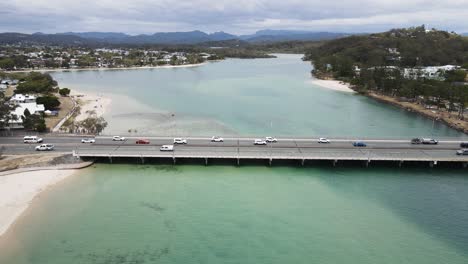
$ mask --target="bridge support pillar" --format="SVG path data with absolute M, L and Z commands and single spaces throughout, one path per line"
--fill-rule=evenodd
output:
M 240 158 L 237 158 L 237 166 L 240 166 Z
M 301 164 L 301 166 L 304 166 L 305 164 L 305 159 L 302 159 Z
M 367 160 L 365 163 L 366 168 L 369 167 L 370 161 L 371 160 Z
M 109 156 L 109 160 L 111 164 L 113 163 L 112 158 L 113 157 Z
M 143 164 L 145 164 L 145 160 L 144 157 L 140 157 L 142 165 Z
M 208 164 L 208 158 L 205 158 L 205 166 L 209 165 Z
M 336 167 L 336 165 L 338 161 L 339 160 L 334 160 L 333 163 L 333 167 Z
M 174 166 L 176 163 L 176 159 L 177 158 L 173 157 L 173 162 Z
M 399 163 L 399 167 L 402 167 L 403 161 L 404 160 L 400 160 Z
M 437 161 L 431 161 L 429 164 L 430 168 L 433 168 L 436 164 L 437 166 Z
M 463 169 L 464 168 L 468 168 L 468 162 L 466 162 L 462 164 Z
M 272 159 L 270 157 L 269 162 L 269 166 L 272 166 Z

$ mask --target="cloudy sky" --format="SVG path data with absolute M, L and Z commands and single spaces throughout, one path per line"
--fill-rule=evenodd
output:
M 468 0 L 340 0 L 171 0 L 0 0 L 0 32 L 22 32 L 26 33 L 39 32 L 52 33 L 73 31 L 77 32 L 96 31 L 123 32 L 133 34 L 149 33 L 169 31 L 188 31 L 197 29 L 208 32 L 223 31 L 238 34 L 248 34 L 260 29 L 288 29 L 343 32 L 375 32 L 397 27 L 404 27 L 425 24 L 429 27 L 459 32 L 468 32 Z

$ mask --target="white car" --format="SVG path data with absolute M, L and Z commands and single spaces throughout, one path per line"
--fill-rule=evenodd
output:
M 266 137 L 265 140 L 266 142 L 271 143 L 276 143 L 277 141 L 277 139 L 273 137 Z
M 52 151 L 54 149 L 54 145 L 50 144 L 41 144 L 43 145 L 36 146 L 35 149 L 37 151 Z
M 126 141 L 126 138 L 124 137 L 117 136 L 113 136 L 112 140 L 115 141 Z
M 330 143 L 330 140 L 326 138 L 319 138 L 318 143 Z
M 221 137 L 217 136 L 213 136 L 211 139 L 211 142 L 222 142 L 225 140 Z
M 161 145 L 160 151 L 172 151 L 174 150 L 174 146 L 172 145 L 163 145 L 162 147 Z
M 93 138 L 83 138 L 82 140 L 81 138 L 81 143 L 95 143 L 95 139 Z
M 187 144 L 187 140 L 182 138 L 174 138 L 174 139 L 173 143 L 176 144 Z
M 35 136 L 25 136 L 23 139 L 24 143 L 42 143 L 43 141 L 43 139 L 39 137 Z
M 267 142 L 265 140 L 261 139 L 255 139 L 254 141 L 254 145 L 267 145 Z

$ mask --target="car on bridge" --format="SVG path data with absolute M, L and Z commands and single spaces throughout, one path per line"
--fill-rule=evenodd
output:
M 50 151 L 54 150 L 54 145 L 50 144 L 42 144 L 40 145 L 35 147 L 35 150 L 38 151 Z
M 147 139 L 138 139 L 137 141 L 136 139 L 136 144 L 150 144 L 150 141 Z
M 267 142 L 265 140 L 261 139 L 255 139 L 254 141 L 254 145 L 267 145 Z
M 460 147 L 463 148 L 468 148 L 468 142 L 462 142 L 461 144 L 460 142 Z
M 414 138 L 412 139 L 411 140 L 411 144 L 421 144 L 422 143 L 422 139 L 418 138 Z
M 267 136 L 269 137 L 265 137 L 265 141 L 268 143 L 276 143 L 277 141 L 277 139 L 273 137 L 271 137 Z
M 164 145 L 160 147 L 160 151 L 172 151 L 174 150 L 174 146 L 172 145 Z
M 112 141 L 125 141 L 128 140 L 124 137 L 118 136 L 113 136 Z
M 457 150 L 456 154 L 459 155 L 468 155 L 468 149 L 459 149 L 461 150 Z
M 437 145 L 438 143 L 438 141 L 434 139 L 430 138 L 423 138 L 422 140 L 422 144 L 424 144 Z
M 217 136 L 213 136 L 211 139 L 211 142 L 222 142 L 225 140 L 221 137 Z
M 324 144 L 329 143 L 330 143 L 330 140 L 326 138 L 319 138 L 318 143 L 326 143 Z
M 35 136 L 26 136 L 23 138 L 23 142 L 26 143 L 42 143 L 43 141 L 43 139 L 39 137 Z
M 83 138 L 82 140 L 81 138 L 81 143 L 95 143 L 95 139 L 93 138 Z
M 186 139 L 180 138 L 174 138 L 173 143 L 176 144 L 186 144 L 188 143 Z
M 365 142 L 359 141 L 355 141 L 354 143 L 353 141 L 353 146 L 356 147 L 367 147 L 367 144 Z

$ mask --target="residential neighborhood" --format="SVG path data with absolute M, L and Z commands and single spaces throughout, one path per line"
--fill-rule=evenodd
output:
M 137 67 L 151 67 L 169 65 L 180 65 L 199 64 L 209 60 L 214 60 L 223 59 L 216 55 L 203 52 L 168 51 L 151 49 L 135 48 L 83 48 L 75 47 L 71 48 L 63 47 L 9 45 L 5 45 L 0 48 L 0 69 L 11 71 L 42 69 L 55 69 L 59 68 L 68 69 L 93 68 L 114 68 Z

